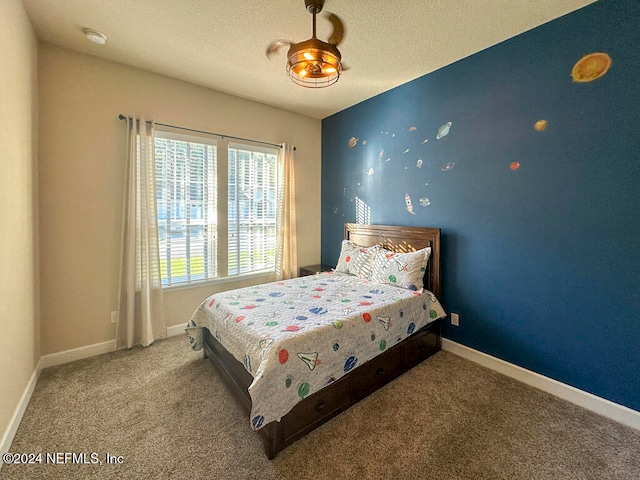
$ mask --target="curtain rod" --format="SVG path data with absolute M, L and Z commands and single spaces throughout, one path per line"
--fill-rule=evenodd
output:
M 163 126 L 188 131 L 222 137 L 222 139 L 227 138 L 238 140 L 242 140 L 249 141 L 255 143 L 267 145 L 282 148 L 283 145 L 266 142 L 240 137 L 226 135 L 222 134 L 199 130 L 189 128 L 185 127 L 167 124 L 161 123 L 156 122 L 155 125 Z M 117 117 L 121 120 L 130 119 L 132 118 L 121 114 Z M 296 147 L 293 147 L 294 151 L 296 150 Z

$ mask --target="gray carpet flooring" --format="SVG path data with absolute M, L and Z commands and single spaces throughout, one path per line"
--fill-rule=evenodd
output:
M 447 352 L 442 351 L 281 452 L 272 462 L 264 455 L 261 442 L 211 365 L 202 359 L 201 352 L 192 352 L 183 336 L 158 341 L 149 347 L 120 351 L 43 370 L 10 451 L 20 453 L 42 453 L 42 464 L 2 465 L 0 479 L 332 479 L 506 479 L 640 479 L 640 432 L 609 420 Z M 86 454 L 86 461 L 101 460 L 103 464 L 47 464 L 47 453 L 64 462 L 64 453 Z M 121 459 L 121 463 L 105 464 L 106 455 Z

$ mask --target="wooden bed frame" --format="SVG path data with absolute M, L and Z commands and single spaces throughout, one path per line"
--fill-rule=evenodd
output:
M 273 459 L 278 452 L 410 369 L 441 349 L 441 320 L 436 320 L 393 347 L 345 375 L 335 382 L 301 401 L 279 421 L 271 422 L 256 432 L 262 437 L 267 458 Z M 387 249 L 398 252 L 411 252 L 430 246 L 432 250 L 424 281 L 425 287 L 441 299 L 440 270 L 440 229 L 434 228 L 381 226 L 354 224 L 345 224 L 345 238 L 359 245 L 370 246 L 380 243 Z M 249 418 L 251 410 L 251 399 L 247 389 L 254 379 L 239 361 L 234 358 L 205 328 L 203 337 L 204 356 L 211 361 Z

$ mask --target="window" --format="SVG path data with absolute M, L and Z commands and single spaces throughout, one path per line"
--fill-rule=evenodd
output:
M 275 265 L 276 217 L 276 180 L 277 152 L 250 150 L 240 145 L 231 144 L 228 151 L 228 275 L 234 275 L 252 272 L 258 270 L 273 269 Z
M 235 143 L 156 130 L 155 151 L 160 258 L 163 287 L 271 270 L 275 267 L 277 150 L 240 143 Z

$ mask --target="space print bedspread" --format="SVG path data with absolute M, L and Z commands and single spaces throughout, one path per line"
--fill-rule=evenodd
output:
M 278 420 L 288 412 L 301 400 L 335 381 L 350 371 L 391 347 L 432 321 L 445 316 L 444 310 L 434 295 L 427 291 L 418 292 L 387 285 L 378 284 L 350 275 L 328 272 L 214 294 L 202 303 L 189 322 L 186 329 L 193 350 L 202 349 L 202 327 L 206 327 L 223 346 L 245 366 L 254 379 L 248 390 L 252 400 L 251 425 L 256 430 L 274 420 Z

